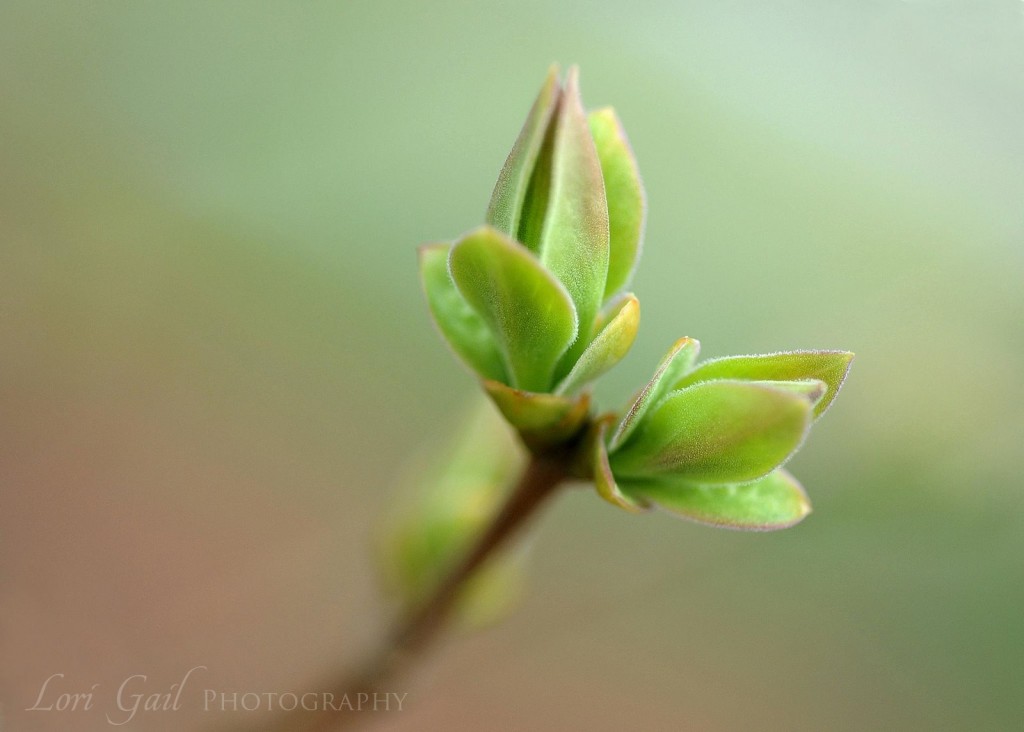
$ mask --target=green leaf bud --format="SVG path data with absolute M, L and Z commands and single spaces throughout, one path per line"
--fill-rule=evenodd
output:
M 384 585 L 389 595 L 405 608 L 415 607 L 428 598 L 453 565 L 461 559 L 498 512 L 523 461 L 521 448 L 516 444 L 512 433 L 492 405 L 481 398 L 467 419 L 465 429 L 449 448 L 431 451 L 410 467 L 407 495 L 383 521 L 377 532 L 376 555 Z M 523 551 L 505 553 L 480 570 L 462 589 L 458 602 L 458 613 L 463 623 L 478 625 L 494 621 L 510 609 L 520 594 L 524 582 Z
M 513 411 L 530 423 L 535 437 L 543 432 L 562 433 L 564 412 L 576 409 L 589 385 L 619 361 L 633 344 L 639 321 L 639 303 L 632 294 L 619 295 L 629 281 L 641 247 L 646 203 L 636 163 L 615 111 L 607 108 L 586 114 L 579 91 L 578 70 L 573 67 L 562 85 L 552 68 L 499 175 L 486 215 L 487 225 L 466 234 L 451 245 L 431 245 L 421 249 L 421 277 L 431 313 L 443 337 L 463 362 L 481 378 L 503 412 Z M 558 395 L 560 409 L 551 409 L 552 400 L 531 399 L 524 395 Z M 536 424 L 548 412 L 552 422 Z

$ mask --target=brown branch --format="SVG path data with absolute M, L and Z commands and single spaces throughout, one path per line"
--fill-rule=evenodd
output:
M 518 482 L 501 510 L 464 559 L 447 575 L 427 601 L 403 618 L 376 654 L 347 678 L 323 686 L 334 690 L 334 699 L 356 700 L 359 694 L 377 693 L 420 659 L 445 628 L 462 587 L 491 556 L 525 525 L 556 487 L 569 477 L 568 454 L 533 455 Z M 351 729 L 376 715 L 350 710 L 319 709 L 314 712 L 304 712 L 304 718 L 290 718 L 280 729 L 292 732 L 324 732 Z

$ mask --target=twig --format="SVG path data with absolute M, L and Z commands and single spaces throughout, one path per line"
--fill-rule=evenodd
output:
M 448 574 L 428 600 L 403 618 L 375 655 L 343 681 L 325 685 L 334 689 L 334 698 L 353 700 L 360 694 L 374 694 L 420 659 L 445 628 L 462 587 L 491 556 L 499 548 L 536 513 L 547 497 L 570 475 L 567 456 L 560 454 L 532 455 L 518 483 L 501 510 L 464 559 Z M 303 719 L 290 719 L 284 728 L 290 731 L 323 732 L 352 729 L 361 722 L 369 721 L 374 716 L 347 709 L 336 710 L 328 708 L 306 713 Z

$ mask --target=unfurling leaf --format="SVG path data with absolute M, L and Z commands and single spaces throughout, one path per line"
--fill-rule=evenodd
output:
M 719 379 L 762 380 L 798 380 L 817 379 L 827 384 L 827 390 L 815 408 L 815 417 L 822 415 L 835 398 L 849 370 L 854 354 L 846 351 L 795 351 L 770 354 L 728 357 L 711 360 L 703 363 L 673 385 L 674 390 L 704 381 Z
M 707 486 L 696 485 L 679 480 L 663 480 L 623 485 L 622 492 L 633 500 L 646 500 L 673 514 L 701 523 L 713 526 L 747 530 L 773 530 L 787 528 L 799 522 L 811 512 L 810 503 L 802 487 L 788 472 L 780 468 L 750 483 Z
M 778 467 L 800 446 L 810 426 L 813 403 L 824 387 L 813 382 L 782 388 L 770 384 L 723 380 L 701 383 L 672 393 L 645 419 L 631 440 L 610 456 L 612 469 L 619 480 L 655 478 L 669 476 L 693 482 L 710 484 L 744 482 L 758 478 Z
M 672 384 L 677 381 L 693 367 L 699 353 L 700 343 L 695 339 L 684 337 L 676 342 L 659 365 L 651 379 L 638 395 L 617 426 L 611 438 L 609 449 L 615 450 L 627 441 L 652 405 L 660 401 L 672 389 Z
M 551 166 L 551 184 L 539 252 L 541 262 L 567 289 L 576 307 L 579 325 L 579 337 L 566 354 L 559 370 L 559 376 L 568 372 L 590 340 L 594 321 L 602 304 L 609 264 L 609 229 L 608 210 L 601 168 L 579 93 L 578 70 L 574 66 L 569 72 L 556 117 Z
M 489 327 L 504 358 L 512 387 L 535 392 L 544 392 L 550 389 L 556 363 L 576 336 L 578 328 L 577 315 L 566 289 L 543 268 L 531 252 L 495 229 L 486 226 L 469 233 L 454 244 L 449 257 L 449 268 L 457 288 Z
M 612 303 L 606 318 L 607 322 L 598 324 L 600 329 L 585 351 L 581 354 L 574 367 L 555 390 L 555 394 L 571 394 L 606 373 L 624 357 L 634 342 L 638 330 L 640 313 L 638 300 L 631 293 Z
M 607 200 L 610 237 L 610 257 L 604 295 L 606 299 L 628 285 L 640 253 L 645 224 L 646 206 L 645 194 L 636 161 L 622 126 L 614 110 L 610 107 L 590 112 L 588 119 L 600 162 Z
M 543 86 L 501 171 L 492 195 L 486 218 L 487 223 L 512 238 L 518 237 L 524 205 L 539 155 L 560 97 L 557 66 L 552 66 Z

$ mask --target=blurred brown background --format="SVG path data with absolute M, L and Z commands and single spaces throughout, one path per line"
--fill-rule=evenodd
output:
M 134 676 L 125 693 L 164 693 L 197 665 L 176 712 L 140 712 L 123 730 L 207 730 L 266 721 L 261 713 L 204 708 L 204 692 L 307 692 L 323 672 L 368 650 L 388 617 L 370 568 L 370 529 L 397 493 L 405 459 L 442 439 L 475 389 L 432 331 L 418 288 L 413 247 L 478 225 L 494 179 L 549 62 L 580 63 L 587 104 L 617 106 L 633 142 L 649 192 L 648 244 L 635 282 L 644 320 L 635 350 L 598 391 L 605 407 L 620 404 L 679 335 L 700 337 L 706 356 L 807 347 L 847 347 L 859 354 L 842 396 L 791 466 L 809 489 L 817 511 L 795 530 L 765 536 L 720 532 L 656 515 L 629 517 L 582 490 L 562 497 L 537 528 L 527 602 L 500 628 L 458 639 L 394 692 L 409 694 L 400 713 L 378 714 L 381 730 L 1006 730 L 1024 727 L 1024 480 L 1021 476 L 1024 235 L 1024 5 L 1014 1 L 529 2 L 89 3 L 5 2 L 0 13 L 0 699 L 3 731 L 104 730 L 128 716 L 114 705 L 119 684 Z M 52 674 L 48 695 L 95 690 L 93 710 L 26 712 Z

